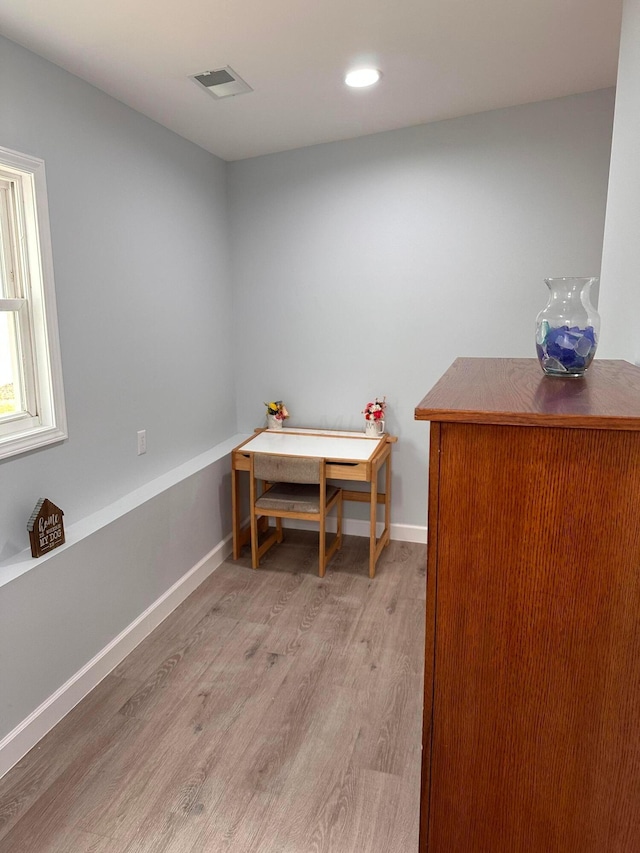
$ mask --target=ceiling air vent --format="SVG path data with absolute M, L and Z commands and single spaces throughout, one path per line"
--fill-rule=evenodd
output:
M 251 87 L 232 69 L 228 66 L 214 70 L 207 71 L 191 76 L 194 81 L 207 92 L 217 99 L 229 97 L 253 91 Z

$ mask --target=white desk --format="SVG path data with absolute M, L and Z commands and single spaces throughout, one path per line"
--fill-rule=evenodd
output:
M 234 559 L 238 559 L 243 544 L 250 541 L 250 528 L 241 528 L 239 490 L 239 476 L 241 471 L 250 471 L 250 454 L 254 452 L 296 456 L 308 456 L 326 459 L 326 479 L 367 482 L 371 485 L 368 491 L 343 490 L 343 499 L 370 503 L 370 547 L 369 574 L 373 579 L 378 556 L 390 540 L 391 472 L 391 447 L 397 438 L 385 435 L 379 438 L 370 438 L 359 432 L 303 429 L 284 429 L 280 430 L 260 430 L 232 451 L 233 554 Z M 378 504 L 384 504 L 384 529 L 380 537 L 376 538 L 376 512 Z M 385 491 L 380 493 L 377 486 L 378 472 L 386 464 Z

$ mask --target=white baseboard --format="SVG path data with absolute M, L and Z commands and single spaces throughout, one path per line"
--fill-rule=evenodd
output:
M 427 544 L 427 530 L 426 526 L 399 524 L 391 524 L 391 540 Z M 369 537 L 370 524 L 369 520 L 343 518 L 343 534 L 365 537 Z M 283 522 L 286 526 L 297 529 L 317 530 L 317 523 L 310 523 L 293 519 L 287 519 Z M 327 531 L 335 533 L 336 525 L 335 518 L 329 517 L 327 521 Z M 383 522 L 377 522 L 377 536 L 380 536 L 383 530 Z
M 146 637 L 220 565 L 233 550 L 230 535 L 213 549 L 86 664 L 0 741 L 0 778 L 12 767 L 96 686 Z
M 427 543 L 427 528 L 415 525 L 397 524 L 392 523 L 390 531 L 391 540 L 419 543 Z M 368 520 L 356 519 L 343 519 L 343 534 L 369 537 L 370 523 Z M 384 528 L 383 522 L 377 522 L 376 536 L 380 536 Z
M 400 524 L 391 524 L 391 539 L 401 541 L 423 544 L 427 544 L 427 526 Z

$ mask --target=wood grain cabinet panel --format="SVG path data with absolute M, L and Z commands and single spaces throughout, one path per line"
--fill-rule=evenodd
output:
M 596 362 L 584 379 L 559 379 L 543 376 L 535 360 L 459 359 L 416 409 L 416 418 L 431 421 L 427 614 L 421 834 L 420 853 L 634 853 L 640 850 L 640 370 L 624 362 Z

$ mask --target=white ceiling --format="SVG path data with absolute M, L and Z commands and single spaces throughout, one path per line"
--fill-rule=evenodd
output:
M 0 32 L 227 161 L 498 108 L 602 88 L 615 85 L 622 0 L 270 0 L 60 0 L 0 0 Z M 187 77 L 229 64 L 255 91 L 218 102 Z M 346 69 L 366 61 L 379 67 L 385 76 L 375 89 L 347 90 L 342 81 Z

